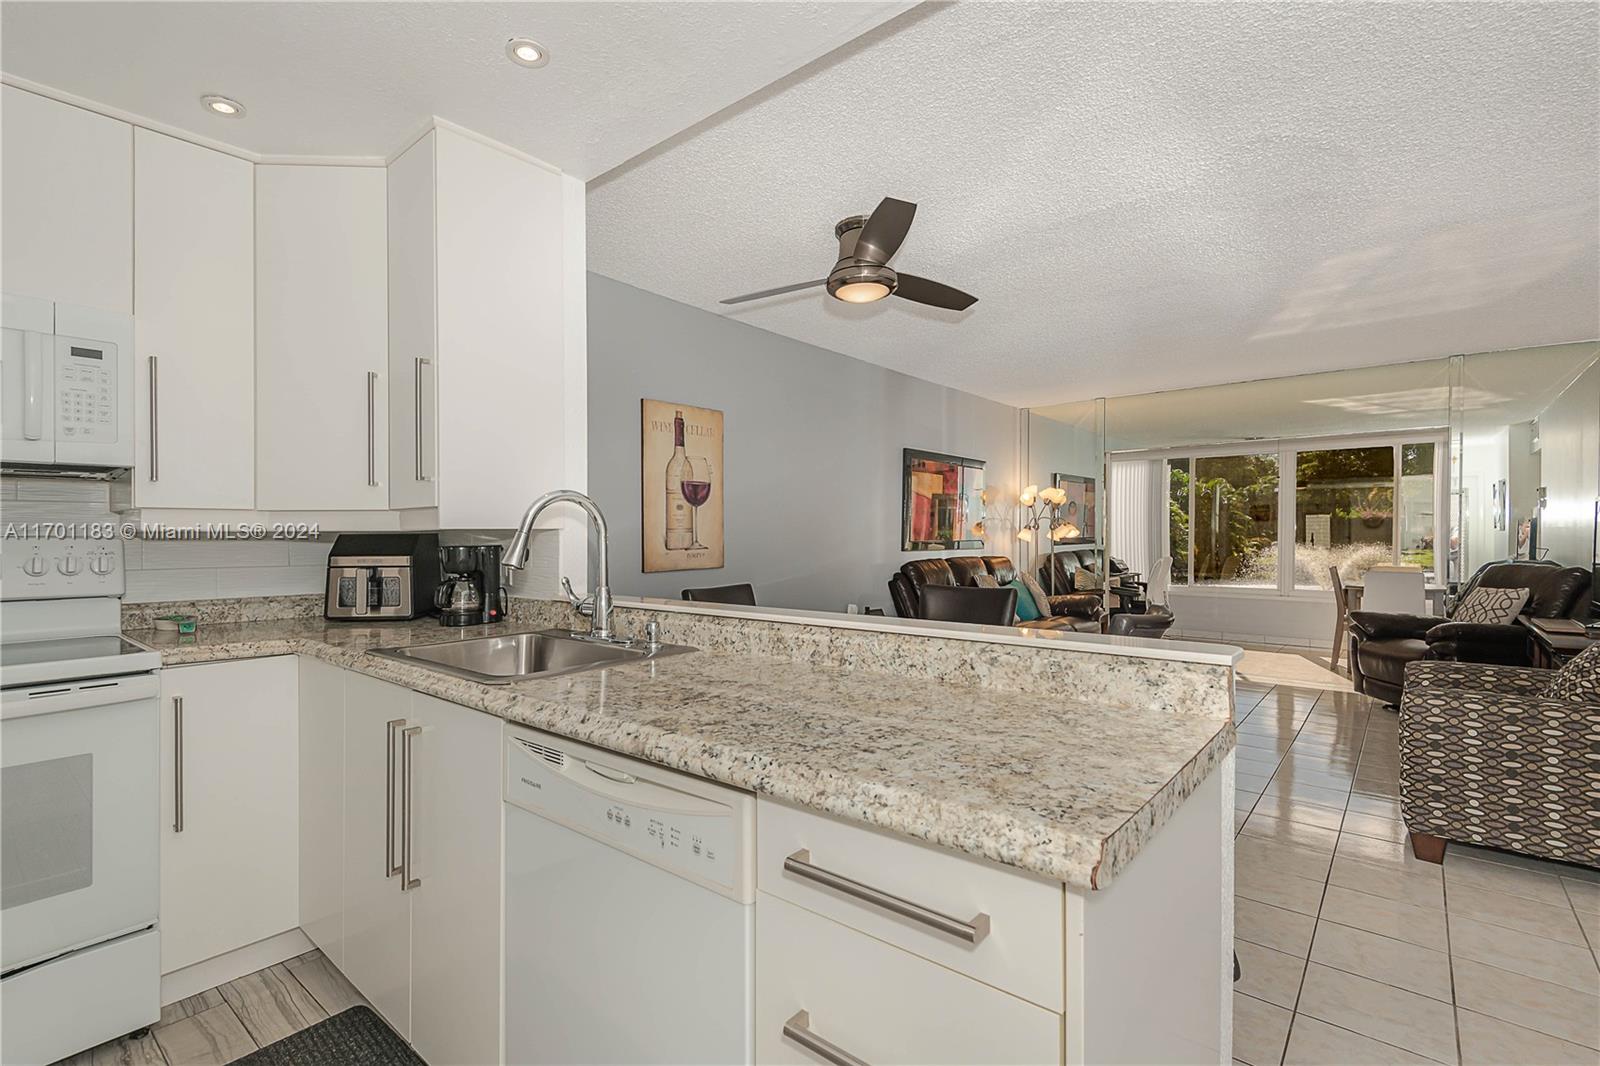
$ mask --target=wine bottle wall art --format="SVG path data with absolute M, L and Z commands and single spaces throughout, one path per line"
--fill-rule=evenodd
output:
M 642 399 L 642 524 L 643 572 L 654 572 L 720 568 L 724 565 L 723 412 L 685 404 Z

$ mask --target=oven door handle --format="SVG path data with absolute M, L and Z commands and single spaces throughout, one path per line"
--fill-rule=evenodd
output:
M 0 718 L 9 719 L 158 698 L 160 694 L 160 682 L 155 674 L 139 674 L 113 678 L 104 678 L 36 685 L 5 690 L 0 697 Z

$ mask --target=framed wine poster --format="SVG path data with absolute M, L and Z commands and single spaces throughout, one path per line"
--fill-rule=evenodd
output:
M 642 572 L 718 569 L 724 567 L 723 412 L 684 404 L 644 399 L 641 406 Z

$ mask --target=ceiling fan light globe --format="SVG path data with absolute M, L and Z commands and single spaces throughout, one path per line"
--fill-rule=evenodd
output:
M 893 290 L 887 284 L 877 281 L 860 281 L 842 284 L 833 291 L 832 295 L 845 302 L 858 303 L 868 303 L 882 299 L 890 295 Z

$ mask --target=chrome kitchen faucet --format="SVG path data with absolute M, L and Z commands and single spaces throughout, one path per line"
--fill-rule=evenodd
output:
M 502 565 L 511 569 L 522 569 L 528 555 L 530 531 L 539 514 L 549 505 L 564 501 L 576 504 L 587 513 L 596 532 L 598 543 L 598 560 L 597 586 L 591 597 L 580 599 L 575 593 L 569 579 L 562 578 L 562 588 L 568 600 L 579 613 L 591 618 L 591 629 L 587 639 L 629 646 L 633 641 L 616 637 L 611 628 L 612 597 L 609 586 L 608 551 L 608 533 L 605 518 L 595 502 L 585 494 L 570 490 L 555 490 L 539 497 L 529 506 L 522 519 Z

